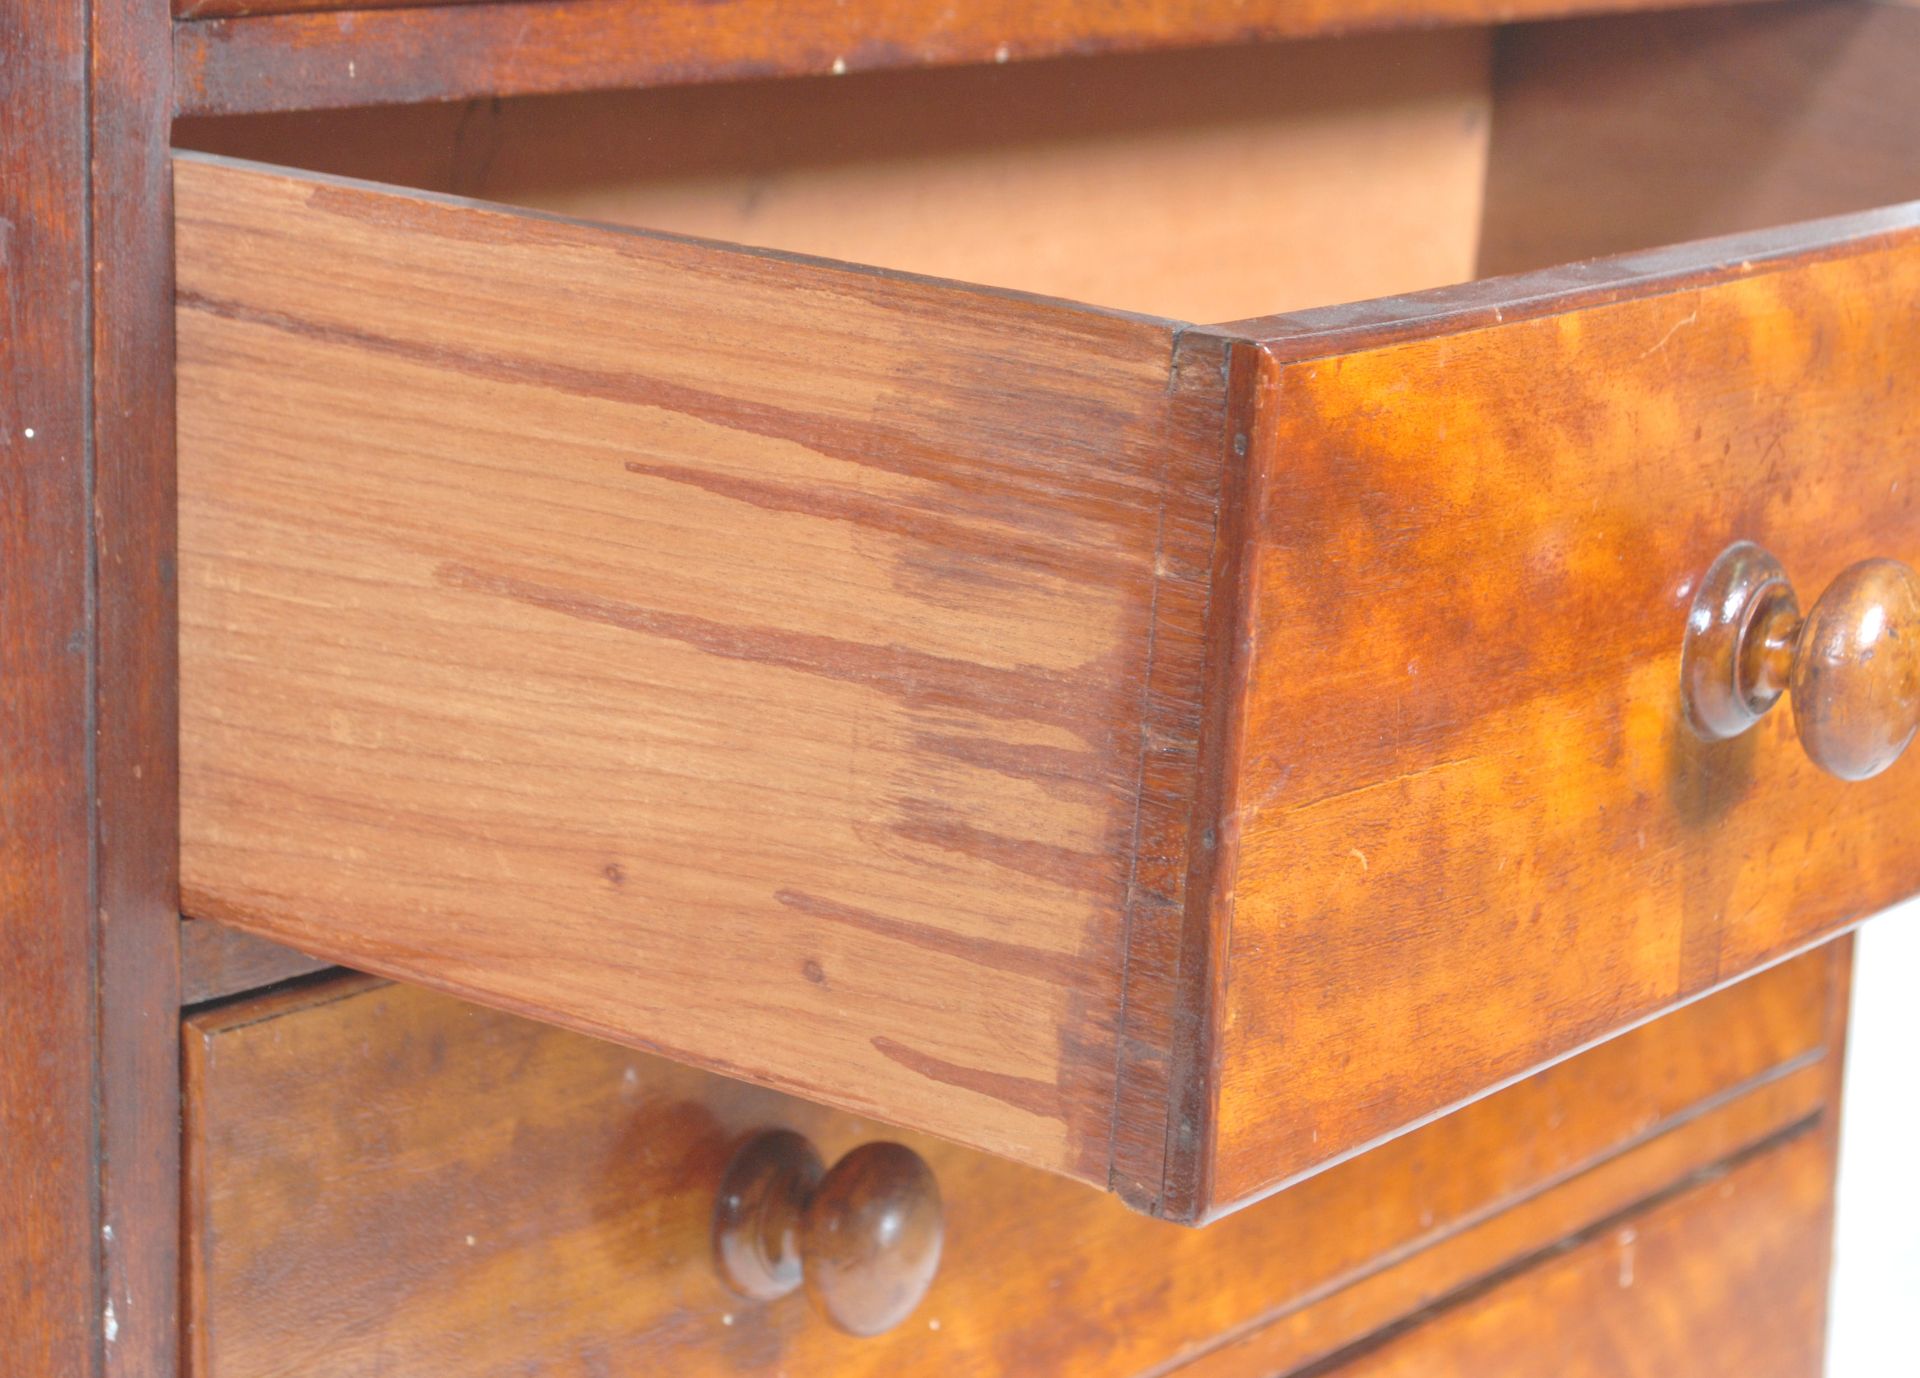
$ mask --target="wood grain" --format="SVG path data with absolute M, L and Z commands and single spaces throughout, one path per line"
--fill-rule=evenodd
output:
M 1230 969 L 1208 1052 L 1219 1073 L 1214 1143 L 1197 1148 L 1218 1202 L 1260 1191 L 1629 1021 L 1802 947 L 1920 888 L 1920 775 L 1908 768 L 1845 786 L 1808 762 L 1784 717 L 1731 742 L 1706 746 L 1681 723 L 1677 661 L 1691 589 L 1729 539 L 1758 539 L 1818 585 L 1856 558 L 1920 554 L 1910 503 L 1920 464 L 1920 398 L 1899 384 L 1920 365 L 1910 303 L 1920 297 L 1920 243 L 1911 209 L 1865 218 L 1420 298 L 1249 324 L 1261 358 L 1252 400 L 1251 550 L 1244 569 L 1243 682 L 1216 923 L 1231 923 Z
M 962 6 L 929 3 L 849 4 L 823 0 L 505 0 L 488 4 L 258 14 L 253 17 L 195 19 L 175 26 L 176 110 L 182 114 L 231 114 L 266 110 L 355 106 L 958 64 L 1279 39 L 1400 26 L 1424 27 L 1644 7 L 1642 0 L 1186 0 L 1114 0 L 1094 6 L 1070 0 L 986 0 Z
M 1423 1322 L 1345 1361 L 1312 1370 L 1326 1378 L 1410 1378 L 1437 1373 L 1592 1378 L 1693 1373 L 1737 1373 L 1762 1378 L 1819 1378 L 1828 1279 L 1822 1262 L 1832 1226 L 1833 1160 L 1829 1143 L 1809 1133 L 1703 1179 L 1674 1197 L 1598 1230 L 1575 1246 L 1445 1307 Z
M 1702 236 L 1751 231 L 1920 197 L 1920 172 L 1912 153 L 1920 119 L 1920 11 L 1868 4 L 1815 3 L 1637 16 L 1626 22 L 1580 22 L 1507 28 L 1496 39 L 1496 111 L 1480 272 L 1516 272 Z
M 95 952 L 91 868 L 90 693 L 88 449 L 87 34 L 85 5 L 0 0 L 0 49 L 8 54 L 7 113 L 0 125 L 0 440 L 0 824 L 0 1114 L 0 1349 L 18 1372 L 51 1374 L 98 1357 L 100 1314 L 95 1096 L 97 1091 Z
M 169 23 L 152 0 L 90 0 L 90 120 L 92 331 L 91 517 L 93 854 L 99 1061 L 98 1106 L 103 1378 L 174 1378 L 179 1370 L 179 1052 L 174 1032 L 180 1002 L 179 953 L 175 418 L 171 172 L 169 152 L 171 53 Z
M 1296 309 L 1453 283 L 1473 275 L 1486 170 L 1491 36 L 1486 30 L 1456 30 L 1270 45 L 509 100 L 188 120 L 175 127 L 176 146 L 656 230 L 685 233 L 1193 320 Z
M 1205 342 L 1174 372 L 1172 328 L 1163 322 L 185 157 L 177 165 L 180 260 L 183 858 L 187 908 L 354 966 L 438 985 L 1105 1182 L 1135 829 L 1161 808 L 1187 818 L 1178 783 L 1142 782 L 1156 608 L 1205 609 L 1222 429 L 1218 347 Z M 1198 705 L 1170 690 L 1150 714 L 1169 741 Z
M 1265 1323 L 1230 1336 L 1181 1370 L 1183 1378 L 1238 1378 L 1296 1372 L 1336 1362 L 1338 1354 L 1388 1332 L 1407 1318 L 1407 1296 L 1418 1296 L 1423 1307 L 1447 1297 L 1460 1298 L 1519 1268 L 1538 1251 L 1529 1241 L 1573 1237 L 1627 1211 L 1637 1198 L 1624 1187 L 1630 1169 L 1633 1182 L 1682 1182 L 1713 1158 L 1685 1140 L 1690 1129 L 1713 1122 L 1708 1116 L 1465 1230 L 1445 1237 L 1391 1267 L 1365 1275 L 1309 1307 L 1283 1309 Z M 1825 1057 L 1817 1074 L 1827 1086 L 1817 1121 L 1798 1120 L 1785 1134 L 1809 1131 L 1829 1139 L 1828 1164 L 1836 1164 L 1854 941 L 1850 934 L 1822 948 L 1828 977 L 1828 1028 Z M 1739 1101 L 1749 1131 L 1763 1122 L 1782 1123 L 1779 1106 L 1761 1111 L 1774 1088 Z M 1753 1151 L 1768 1135 L 1746 1132 L 1717 1136 L 1722 1158 Z M 1809 1242 L 1801 1262 L 1820 1275 L 1827 1273 L 1831 1231 L 1821 1240 Z M 1372 1155 L 1334 1168 L 1333 1173 L 1356 1172 Z M 1684 1012 L 1666 1016 L 1648 1029 L 1670 1027 Z M 1576 1068 L 1599 1056 L 1598 1049 L 1567 1064 Z M 1708 1004 L 1729 998 L 1726 993 L 1708 998 Z M 1644 1028 L 1621 1042 L 1644 1036 Z M 1661 1166 L 1648 1161 L 1657 1152 Z
M 173 1372 L 178 1218 L 173 765 L 172 761 L 170 215 L 165 197 L 170 38 L 164 11 L 122 2 L 38 5 L 0 2 L 0 51 L 7 53 L 6 116 L 0 123 L 0 634 L 0 1141 L 0 1347 L 8 1372 L 143 1378 Z
M 200 1378 L 362 1373 L 377 1361 L 416 1375 L 579 1374 L 670 1366 L 676 1374 L 1131 1374 L 1219 1349 L 1212 1373 L 1267 1374 L 1269 1353 L 1223 1368 L 1230 1341 L 1279 1328 L 1304 1338 L 1306 1353 L 1326 1352 L 1819 1113 L 1827 1090 L 1834 954 L 1804 957 L 1620 1039 L 1202 1232 L 1151 1221 L 1082 1186 L 914 1134 L 903 1138 L 933 1166 L 944 1203 L 948 1241 L 931 1294 L 902 1329 L 865 1341 L 838 1334 L 797 1295 L 757 1306 L 726 1293 L 714 1273 L 706 1236 L 720 1178 L 734 1148 L 760 1129 L 803 1132 L 828 1159 L 891 1132 L 848 1116 L 420 990 L 349 977 L 189 1016 L 186 1038 L 193 1372 Z

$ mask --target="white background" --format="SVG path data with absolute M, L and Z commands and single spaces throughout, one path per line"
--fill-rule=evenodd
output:
M 1857 943 L 1853 1017 L 1844 1095 L 1834 1285 L 1830 1323 L 1829 1378 L 1914 1378 L 1920 1371 L 1913 1326 L 1920 1311 L 1920 900 L 1876 917 L 1861 930 Z

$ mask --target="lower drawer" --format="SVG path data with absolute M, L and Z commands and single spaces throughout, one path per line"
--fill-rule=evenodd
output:
M 1745 1378 L 1811 1378 L 1820 1373 L 1832 1196 L 1832 1140 L 1823 1134 L 1805 1134 L 1687 1184 L 1639 1213 L 1609 1222 L 1558 1252 L 1360 1347 L 1345 1361 L 1315 1371 L 1327 1378 L 1425 1378 L 1439 1373 L 1543 1378 L 1658 1378 L 1694 1374 L 1737 1374 Z
M 197 1011 L 186 1021 L 187 1254 L 191 1369 L 200 1378 L 642 1373 L 880 1375 L 1137 1374 L 1191 1361 L 1199 1374 L 1270 1374 L 1321 1361 L 1446 1297 L 1476 1287 L 1701 1171 L 1811 1126 L 1830 1100 L 1833 1034 L 1843 1016 L 1845 943 L 1795 960 L 1607 1043 L 1198 1232 L 1141 1216 L 1089 1186 L 415 988 L 350 975 Z M 944 1255 L 924 1301 L 886 1334 L 858 1339 L 831 1326 L 803 1293 L 755 1303 L 728 1291 L 713 1264 L 712 1223 L 724 1172 L 741 1144 L 768 1128 L 804 1134 L 829 1164 L 855 1145 L 896 1136 L 930 1164 L 944 1207 Z

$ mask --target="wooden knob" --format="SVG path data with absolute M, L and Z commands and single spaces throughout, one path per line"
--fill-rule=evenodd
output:
M 1920 727 L 1920 575 L 1903 563 L 1885 558 L 1862 561 L 1841 572 L 1804 617 L 1779 561 L 1750 542 L 1730 546 L 1711 566 L 1693 602 L 1682 652 L 1682 689 L 1688 721 L 1703 739 L 1718 740 L 1738 735 L 1760 719 L 1785 691 L 1791 696 L 1796 731 L 1815 764 L 1843 780 L 1861 780 L 1882 772 L 1900 756 Z
M 878 1335 L 903 1321 L 923 1299 L 937 1270 L 944 1234 L 941 1200 L 931 1170 L 919 1155 L 899 1144 L 877 1143 L 855 1148 L 825 1172 L 820 1155 L 805 1138 L 789 1131 L 771 1131 L 753 1139 L 736 1154 L 723 1179 L 714 1219 L 714 1253 L 721 1276 L 735 1291 L 748 1298 L 771 1301 L 803 1284 L 818 1309 L 836 1326 L 858 1336 Z

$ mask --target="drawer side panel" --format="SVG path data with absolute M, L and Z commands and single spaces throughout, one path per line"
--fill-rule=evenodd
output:
M 1170 325 L 1037 300 L 206 159 L 178 161 L 183 815 L 185 906 L 351 966 L 412 979 L 1105 1183 L 1125 921 L 1140 800 L 1156 588 L 1205 582 L 1210 570 L 1163 551 L 1169 491 L 1208 480 L 1221 440 L 1217 370 L 1181 396 Z M 1206 492 L 1186 491 L 1178 512 L 1209 520 Z

